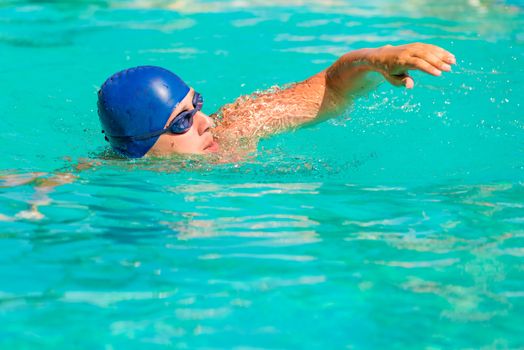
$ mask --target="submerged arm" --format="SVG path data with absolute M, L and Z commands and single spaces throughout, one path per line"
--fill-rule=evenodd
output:
M 389 45 L 379 48 L 362 49 L 350 52 L 342 56 L 331 66 L 306 80 L 295 84 L 288 88 L 239 99 L 232 104 L 222 107 L 223 124 L 220 128 L 238 136 L 264 136 L 290 128 L 317 122 L 336 115 L 361 94 L 376 86 L 377 80 L 371 73 L 378 72 L 393 85 L 413 88 L 415 82 L 408 74 L 408 70 L 420 70 L 435 76 L 440 76 L 443 71 L 450 71 L 455 59 L 451 53 L 434 45 L 417 43 L 398 46 Z
M 29 208 L 18 213 L 12 218 L 3 217 L 0 213 L 0 220 L 9 221 L 21 219 L 38 220 L 43 219 L 44 215 L 40 212 L 40 208 L 44 206 L 50 205 L 51 201 L 49 194 L 53 192 L 56 187 L 72 183 L 76 180 L 78 172 L 92 168 L 95 164 L 95 162 L 80 159 L 82 160 L 72 168 L 68 168 L 64 170 L 60 170 L 53 173 L 38 173 L 16 174 L 0 176 L 0 187 L 12 187 L 16 186 L 29 185 L 33 186 L 35 191 L 32 200 L 28 201 Z

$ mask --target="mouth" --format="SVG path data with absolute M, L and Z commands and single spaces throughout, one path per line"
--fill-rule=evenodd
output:
M 204 149 L 205 152 L 213 153 L 218 151 L 219 150 L 219 146 L 217 142 L 212 138 L 209 143 L 208 143 Z

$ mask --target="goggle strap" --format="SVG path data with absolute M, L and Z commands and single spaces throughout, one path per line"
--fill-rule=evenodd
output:
M 140 141 L 159 136 L 169 131 L 167 130 L 169 129 L 164 129 L 158 131 L 138 136 L 112 136 L 110 135 L 109 137 L 117 139 L 125 140 L 130 141 Z

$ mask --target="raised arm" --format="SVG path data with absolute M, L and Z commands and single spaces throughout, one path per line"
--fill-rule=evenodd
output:
M 234 103 L 224 106 L 219 112 L 222 116 L 222 122 L 217 129 L 218 133 L 227 133 L 245 137 L 261 137 L 287 129 L 321 121 L 337 114 L 362 93 L 375 87 L 377 80 L 371 73 L 378 72 L 388 81 L 395 86 L 403 86 L 410 89 L 414 87 L 414 80 L 408 75 L 408 70 L 420 70 L 435 76 L 440 76 L 443 71 L 450 71 L 455 59 L 451 53 L 437 46 L 419 43 L 363 49 L 350 52 L 341 57 L 329 67 L 304 81 L 294 84 L 288 88 L 239 98 Z
M 437 46 L 420 43 L 416 43 L 398 46 L 388 45 L 380 48 L 356 50 L 345 54 L 326 70 L 318 74 L 325 76 L 326 87 L 334 93 L 346 97 L 365 89 L 369 83 L 368 76 L 370 72 L 378 72 L 394 86 L 404 86 L 409 89 L 414 88 L 414 81 L 408 74 L 408 70 L 419 70 L 435 76 L 440 76 L 443 71 L 451 71 L 451 64 L 455 64 L 455 58 L 453 54 Z

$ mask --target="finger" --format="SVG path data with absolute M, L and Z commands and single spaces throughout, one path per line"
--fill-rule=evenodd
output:
M 408 75 L 404 73 L 405 74 L 401 74 L 391 75 L 386 76 L 387 80 L 393 85 L 398 87 L 403 86 L 407 88 L 408 89 L 412 89 L 414 86 L 414 82 L 412 78 Z
M 442 71 L 447 71 L 447 72 L 451 71 L 451 66 L 448 64 L 444 62 L 438 57 L 432 53 L 428 52 L 423 52 L 419 53 L 416 53 L 415 56 L 424 60 L 432 65 L 436 68 Z
M 405 85 L 403 81 L 403 80 L 405 76 L 404 74 L 397 75 L 393 75 L 385 74 L 385 78 L 387 79 L 389 83 L 397 87 L 403 86 Z
M 403 79 L 404 85 L 407 89 L 413 89 L 414 85 L 414 80 L 409 76 L 408 76 Z
M 445 55 L 447 56 L 442 57 L 442 60 L 447 63 L 451 65 L 452 64 L 456 64 L 456 60 L 455 56 L 451 56 Z
M 441 75 L 441 71 L 429 63 L 422 59 L 417 57 L 413 57 L 409 60 L 408 64 L 409 63 L 411 67 L 422 71 L 435 76 L 439 76 Z
M 455 64 L 456 60 L 455 55 L 448 51 L 438 46 L 433 45 L 429 45 L 434 49 L 434 54 L 438 57 L 445 62 L 449 64 Z

